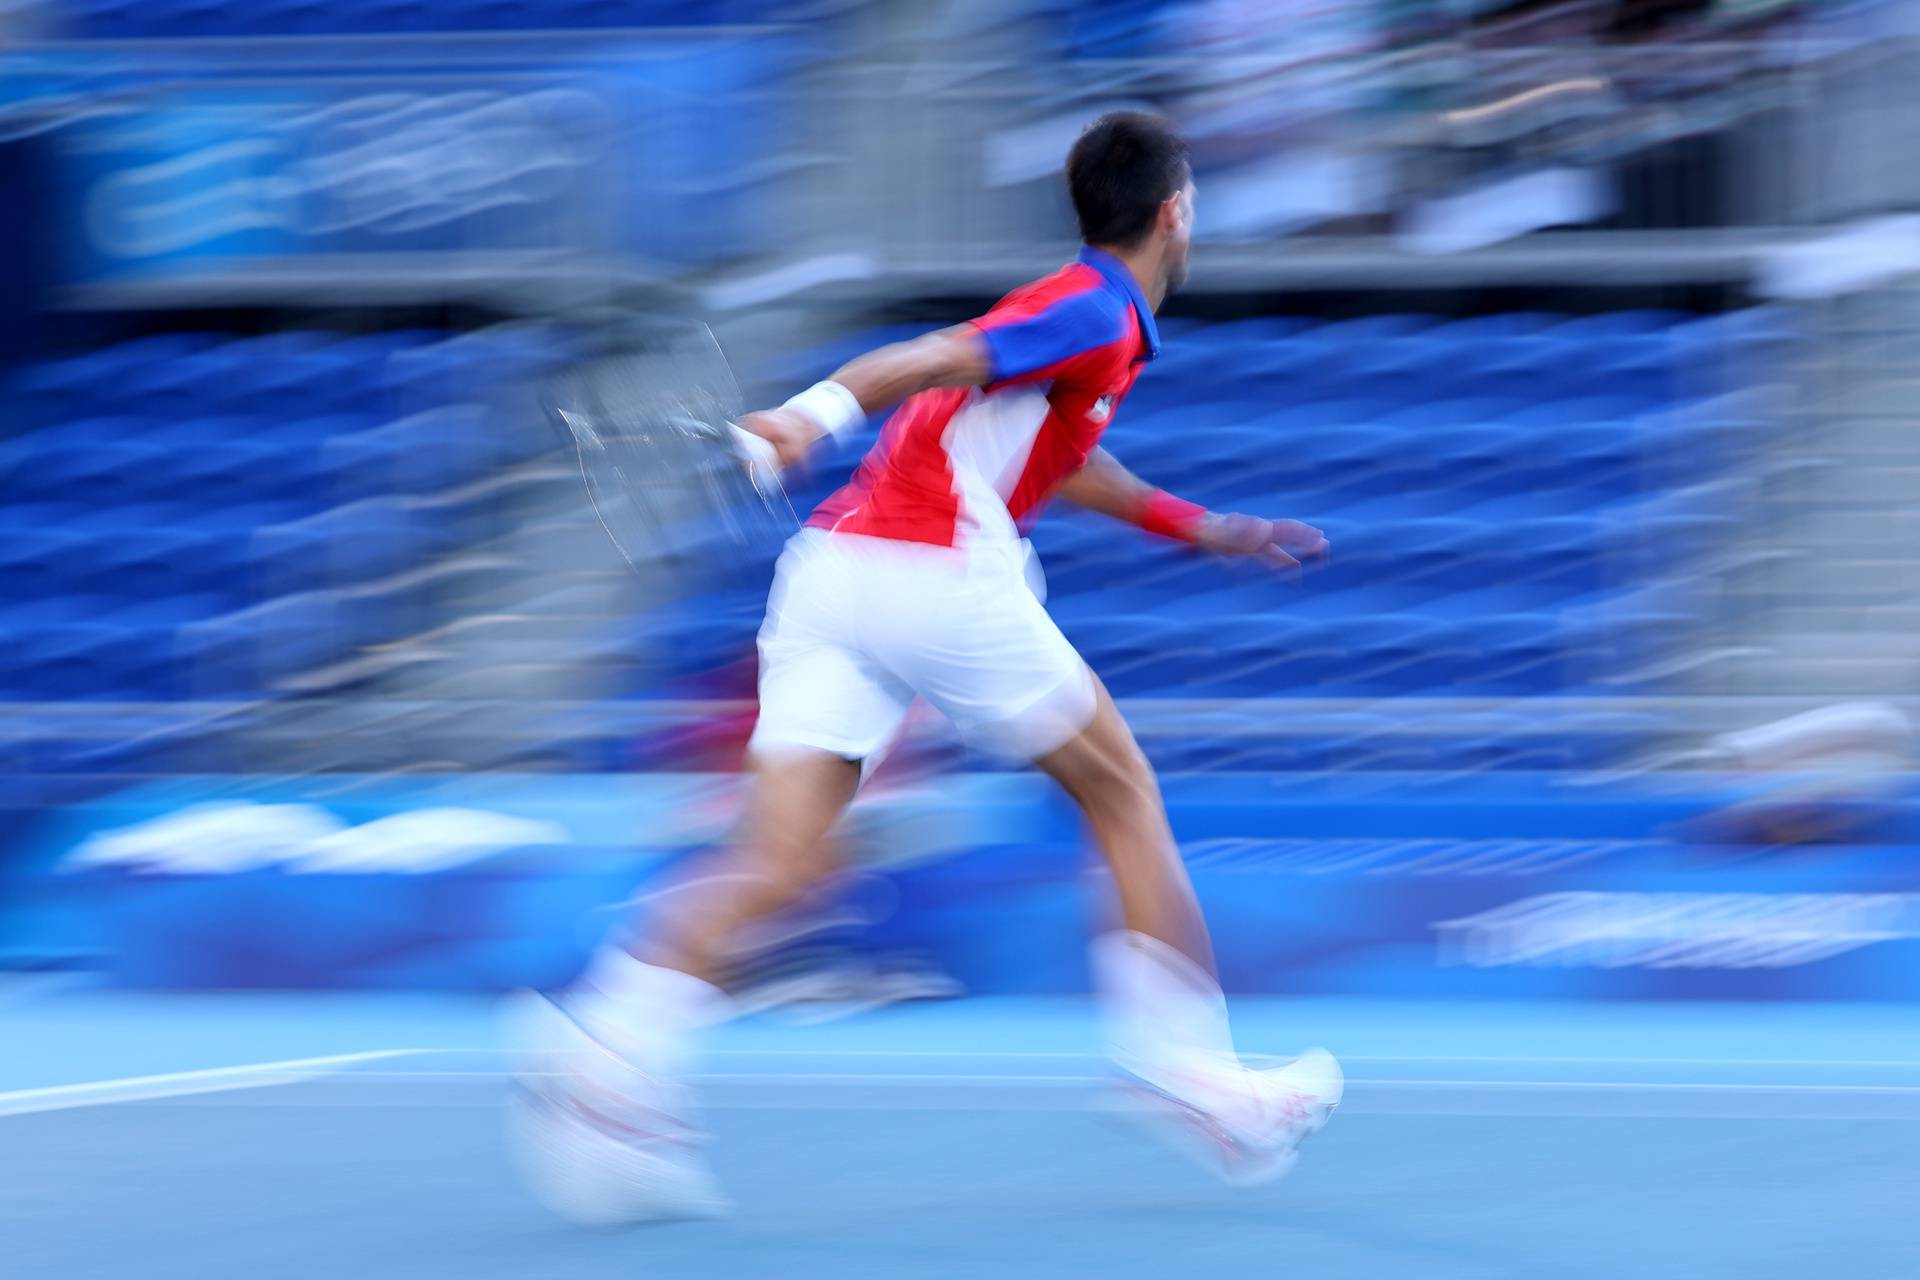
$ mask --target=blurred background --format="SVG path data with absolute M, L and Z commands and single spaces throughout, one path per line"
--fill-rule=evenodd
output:
M 1192 138 L 1201 210 L 1191 286 L 1166 308 L 1164 345 L 1107 438 L 1134 470 L 1198 502 L 1309 520 L 1330 532 L 1336 560 L 1298 591 L 1059 510 L 1036 533 L 1056 617 L 1117 695 L 1164 775 L 1175 825 L 1215 920 L 1232 993 L 1913 1001 L 1920 993 L 1910 715 L 1920 691 L 1920 438 L 1912 431 L 1920 332 L 1920 171 L 1909 161 L 1920 69 L 1914 0 L 1596 0 L 1511 4 L 1462 0 L 9 0 L 0 6 L 0 647 L 0 967 L 123 988 L 492 991 L 562 981 L 649 875 L 726 833 L 752 709 L 754 642 L 779 531 L 732 559 L 686 551 L 636 575 L 614 553 L 533 393 L 597 310 L 702 318 L 714 326 L 754 403 L 775 403 L 868 346 L 966 318 L 1073 252 L 1059 166 L 1079 127 L 1115 107 L 1169 112 Z M 772 1004 L 1084 991 L 1083 846 L 1069 810 L 1036 778 L 969 757 L 932 721 L 918 722 L 849 821 L 844 891 L 780 933 L 750 979 Z M 864 438 L 795 479 L 796 507 L 841 484 Z
M 1330 1277 L 1912 1275 L 1913 1100 L 1920 1095 L 1920 813 L 1911 730 L 1920 690 L 1920 165 L 1920 0 L 0 0 L 0 1126 L 0 1232 L 19 1276 L 496 1275 L 1144 1275 L 1281 1266 Z M 1106 444 L 1144 477 L 1196 501 L 1322 525 L 1336 556 L 1298 590 L 1063 509 L 1035 531 L 1055 617 L 1115 693 L 1157 766 L 1248 1050 L 1329 1045 L 1348 1062 L 1349 1100 L 1277 1200 L 1223 1201 L 1087 1121 L 1089 862 L 1073 811 L 1042 779 L 967 755 L 934 717 L 917 717 L 839 834 L 848 869 L 815 901 L 764 930 L 734 976 L 751 1018 L 715 1035 L 717 1156 L 747 1223 L 628 1238 L 563 1236 L 514 1188 L 499 1131 L 497 992 L 563 983 L 664 868 L 727 837 L 754 707 L 754 640 L 781 530 L 759 522 L 718 546 L 695 528 L 636 573 L 586 503 L 577 459 L 538 412 L 539 389 L 609 314 L 711 324 L 753 404 L 776 404 L 867 347 L 966 319 L 1075 251 L 1059 168 L 1079 128 L 1116 107 L 1168 112 L 1191 137 L 1199 196 L 1193 276 Z M 801 511 L 844 480 L 866 438 L 792 478 Z

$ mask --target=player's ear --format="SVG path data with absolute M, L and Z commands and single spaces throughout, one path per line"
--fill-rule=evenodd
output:
M 1182 191 L 1177 191 L 1163 202 L 1159 210 L 1157 219 L 1159 230 L 1169 235 L 1175 235 L 1183 228 L 1185 217 L 1183 195 Z
M 1158 223 L 1161 230 L 1176 235 L 1190 228 L 1192 216 L 1191 184 L 1187 184 L 1168 197 L 1159 210 Z

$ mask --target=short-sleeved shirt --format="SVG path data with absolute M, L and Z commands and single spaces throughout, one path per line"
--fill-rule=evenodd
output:
M 807 522 L 815 528 L 948 547 L 1017 541 L 1058 486 L 1084 464 L 1146 361 L 1157 356 L 1160 344 L 1151 309 L 1128 267 L 1112 255 L 1089 246 L 1073 264 L 1010 293 L 974 323 L 990 351 L 991 381 L 980 387 L 929 390 L 910 398 L 894 413 L 850 482 L 820 505 Z

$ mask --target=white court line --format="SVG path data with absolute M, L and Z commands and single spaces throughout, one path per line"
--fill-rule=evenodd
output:
M 1344 1063 L 1577 1064 L 1599 1066 L 1630 1065 L 1907 1068 L 1920 1069 L 1920 1059 L 1805 1059 L 1718 1057 L 1548 1056 L 1518 1055 L 1371 1055 L 1337 1054 Z M 707 1050 L 704 1056 L 715 1058 L 856 1058 L 882 1061 L 899 1059 L 966 1060 L 1082 1060 L 1097 1057 L 1096 1051 L 898 1050 L 886 1049 L 720 1049 Z
M 274 1086 L 306 1080 L 357 1064 L 436 1052 L 422 1049 L 391 1049 L 299 1059 L 0 1092 L 0 1117 L 76 1108 Z
M 1920 1095 L 1920 1085 L 1667 1081 L 1458 1079 L 1382 1077 L 1346 1079 L 1348 1088 L 1459 1090 L 1587 1090 L 1632 1092 L 1690 1092 Z M 845 1085 L 916 1085 L 1092 1087 L 1111 1082 L 1111 1076 L 1085 1074 L 896 1072 L 698 1072 L 691 1078 L 702 1084 Z M 430 1070 L 351 1073 L 355 1081 L 385 1083 L 507 1079 L 513 1072 L 498 1070 Z M 562 1075 L 557 1072 L 528 1073 L 543 1078 Z
M 1413 1088 L 1471 1090 L 1521 1090 L 1690 1091 L 1717 1092 L 1920 1095 L 1920 1086 L 1723 1082 L 1598 1081 L 1354 1078 L 1346 1080 L 1348 1088 Z M 892 1084 L 990 1085 L 1007 1084 L 1062 1086 L 1088 1086 L 1105 1082 L 1107 1077 L 1082 1075 L 910 1073 L 704 1073 L 696 1079 L 723 1083 Z
M 311 1080 L 371 1062 L 483 1052 L 439 1049 L 388 1049 L 0 1092 L 0 1117 L 269 1087 Z M 1347 1085 L 1358 1088 L 1481 1091 L 1598 1091 L 1616 1093 L 1698 1093 L 1897 1096 L 1920 1095 L 1920 1085 L 1664 1081 L 1395 1078 L 1351 1078 Z M 698 1080 L 718 1084 L 1041 1086 L 1064 1088 L 1097 1086 L 1108 1077 L 1088 1074 L 886 1072 L 764 1072 L 700 1073 Z M 1513 1057 L 1349 1057 L 1349 1062 L 1576 1063 L 1593 1066 L 1626 1064 L 1817 1066 L 1916 1066 L 1907 1061 L 1647 1058 Z M 762 1050 L 717 1051 L 713 1057 L 915 1059 L 1017 1059 L 1086 1060 L 1091 1054 L 1054 1052 Z M 507 1078 L 507 1070 L 439 1070 L 352 1072 L 355 1079 L 385 1082 Z

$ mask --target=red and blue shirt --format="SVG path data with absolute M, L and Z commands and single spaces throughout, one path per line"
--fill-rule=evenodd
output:
M 1115 256 L 1088 246 L 1076 262 L 1007 295 L 974 323 L 990 352 L 991 376 L 986 386 L 929 390 L 907 399 L 892 416 L 850 482 L 820 505 L 807 523 L 830 530 L 949 547 L 1018 540 L 1057 487 L 1084 464 L 1146 361 L 1158 355 L 1159 342 L 1151 308 L 1129 269 Z

